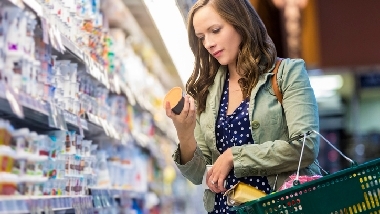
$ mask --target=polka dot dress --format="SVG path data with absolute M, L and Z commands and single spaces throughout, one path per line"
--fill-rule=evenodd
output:
M 221 103 L 216 124 L 216 132 L 217 148 L 221 154 L 230 147 L 239 146 L 246 144 L 254 144 L 251 134 L 249 117 L 248 115 L 249 99 L 242 101 L 240 105 L 231 115 L 227 115 L 228 100 L 229 74 L 227 74 L 226 82 L 224 86 L 224 91 L 221 99 Z M 239 178 L 235 178 L 234 171 L 232 168 L 226 179 L 226 189 L 228 189 L 235 185 L 239 180 L 269 194 L 271 190 L 266 177 L 258 176 L 254 176 Z M 216 194 L 214 211 L 210 213 L 235 213 L 237 212 L 230 211 L 223 193 Z

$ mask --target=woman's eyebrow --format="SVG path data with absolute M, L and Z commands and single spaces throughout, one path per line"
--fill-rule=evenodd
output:
M 211 25 L 211 26 L 207 28 L 207 32 L 208 31 L 212 28 L 218 25 L 216 24 L 215 24 Z M 195 35 L 198 36 L 203 35 L 203 33 L 196 33 L 195 31 Z

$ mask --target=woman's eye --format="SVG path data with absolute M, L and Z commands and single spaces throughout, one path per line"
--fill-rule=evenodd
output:
M 200 42 L 201 41 L 204 41 L 204 37 L 199 37 Z
M 214 29 L 211 31 L 215 34 L 219 33 L 220 31 L 220 29 Z

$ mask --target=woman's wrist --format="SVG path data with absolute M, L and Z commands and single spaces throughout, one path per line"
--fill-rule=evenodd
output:
M 234 164 L 233 163 L 233 157 L 232 150 L 233 149 L 229 148 L 224 152 L 224 154 L 226 157 L 228 161 L 230 167 L 233 168 Z
M 192 135 L 177 135 L 180 143 L 187 144 L 193 142 L 195 142 L 195 139 L 194 134 L 190 134 Z
M 191 160 L 193 159 L 196 148 L 196 143 L 194 138 L 194 142 L 190 143 L 192 142 L 188 141 L 185 143 L 181 141 L 180 141 L 179 145 L 179 149 L 180 155 L 181 164 L 185 164 Z

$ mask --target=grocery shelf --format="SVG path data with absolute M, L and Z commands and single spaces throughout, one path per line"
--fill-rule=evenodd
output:
M 104 128 L 94 123 L 80 117 L 80 123 L 78 123 L 77 117 L 73 114 L 66 111 L 62 111 L 62 115 L 58 115 L 57 118 L 61 119 L 63 124 L 60 124 L 60 126 L 52 126 L 49 123 L 50 108 L 48 103 L 41 103 L 42 108 L 44 111 L 39 110 L 28 107 L 21 104 L 22 109 L 24 117 L 22 118 L 18 117 L 13 111 L 11 106 L 8 100 L 0 95 L 0 116 L 1 118 L 10 120 L 15 127 L 18 128 L 27 127 L 35 131 L 40 131 L 57 130 L 62 129 L 75 131 L 80 134 L 80 129 L 82 129 L 86 137 L 90 139 L 94 137 L 104 136 L 105 139 L 109 141 L 116 141 L 111 137 L 107 136 L 104 132 Z
M 0 214 L 5 214 L 18 213 L 16 214 L 25 213 L 30 213 L 34 210 L 38 210 L 51 213 L 51 212 L 56 213 L 75 213 L 75 209 L 74 206 L 78 206 L 78 204 L 75 204 L 75 200 L 82 198 L 86 198 L 91 202 L 91 196 L 0 196 Z
M 91 58 L 82 51 L 76 45 L 63 35 L 60 35 L 62 43 L 63 44 L 70 55 L 70 57 L 74 56 L 80 64 L 84 64 L 86 68 L 86 72 L 90 74 L 93 78 L 100 82 L 103 86 L 109 89 L 110 88 L 110 84 L 107 73 L 104 67 L 97 63 Z
M 61 181 L 53 181 L 56 172 L 49 170 L 54 169 L 62 170 L 65 163 L 66 168 L 78 172 L 83 170 L 82 163 L 91 163 L 100 153 L 110 155 L 115 150 L 130 149 L 144 157 L 143 161 L 147 168 L 152 164 L 152 171 L 141 171 L 131 173 L 124 169 L 132 179 L 134 174 L 139 175 L 153 173 L 153 177 L 160 179 L 161 171 L 166 166 L 166 160 L 162 154 L 161 147 L 155 139 L 154 126 L 159 130 L 153 119 L 158 113 L 157 109 L 140 95 L 147 90 L 143 87 L 134 88 L 133 81 L 123 79 L 118 76 L 127 77 L 126 71 L 131 68 L 121 70 L 119 76 L 119 68 L 110 62 L 101 54 L 92 49 L 91 55 L 74 40 L 71 34 L 67 34 L 64 27 L 58 25 L 49 29 L 50 21 L 60 17 L 56 15 L 52 16 L 45 14 L 49 9 L 37 0 L 4 0 L 4 1 L 36 14 L 38 18 L 27 12 L 35 26 L 34 38 L 39 45 L 34 46 L 40 50 L 34 57 L 28 55 L 24 58 L 32 61 L 36 71 L 32 76 L 22 72 L 23 80 L 20 85 L 7 82 L 7 86 L 0 84 L 0 118 L 5 120 L 5 126 L 9 122 L 16 129 L 25 128 L 42 135 L 48 131 L 59 130 L 70 131 L 70 140 L 66 137 L 63 149 L 67 153 L 63 160 L 45 138 L 43 143 L 52 148 L 53 152 L 48 149 L 43 150 L 52 154 L 47 161 L 37 161 L 42 163 L 46 162 L 49 168 L 43 170 L 47 181 L 36 184 L 41 188 L 45 188 L 43 192 L 49 194 L 48 188 L 52 185 L 61 185 Z M 147 192 L 139 192 L 122 188 L 102 188 L 86 186 L 96 183 L 102 183 L 94 179 L 84 185 L 78 178 L 71 179 L 71 177 L 64 182 L 67 193 L 83 195 L 47 196 L 0 196 L 0 213 L 78 213 L 78 208 L 102 210 L 98 213 L 105 213 L 108 209 L 119 208 L 111 203 L 118 201 L 144 201 Z M 72 139 L 80 139 L 71 136 L 83 135 L 86 142 L 82 144 L 87 156 L 80 157 L 77 153 L 78 149 L 71 149 L 69 154 L 67 148 L 81 148 Z M 79 116 L 56 106 L 54 100 L 58 100 L 62 106 L 71 107 L 67 102 L 73 102 L 73 112 L 80 112 L 78 106 L 83 110 L 88 111 Z M 158 183 L 154 184 L 147 183 L 148 188 L 160 192 L 160 187 Z M 69 69 L 79 68 L 73 74 L 68 83 L 66 78 Z M 87 157 L 88 143 L 99 144 L 91 148 L 91 158 Z M 160 124 L 161 129 L 156 133 L 165 133 L 165 125 Z M 47 77 L 42 75 L 37 66 L 41 66 L 41 71 L 48 73 Z M 111 56 L 117 51 L 110 50 L 105 51 Z M 29 140 L 37 133 L 32 133 L 30 138 L 25 138 L 31 146 Z M 40 89 L 43 85 L 44 89 L 43 96 Z M 38 88 L 33 87 L 35 83 L 39 83 Z M 107 156 L 102 163 L 109 161 Z M 160 70 L 160 66 L 155 66 L 156 70 Z M 99 116 L 90 115 L 89 111 Z M 112 207 L 106 206 L 109 201 Z M 17 161 L 25 161 L 18 157 Z M 21 181 L 16 184 L 25 185 Z M 137 186 L 134 190 L 142 190 Z M 94 170 L 94 176 L 99 172 Z M 60 92 L 54 94 L 55 89 Z M 32 82 L 35 77 L 37 82 Z M 17 8 L 9 8 L 17 11 Z M 169 78 L 165 80 L 170 83 Z M 24 129 L 22 133 L 28 132 Z M 108 148 L 114 149 L 110 152 Z M 43 166 L 39 163 L 38 167 Z

